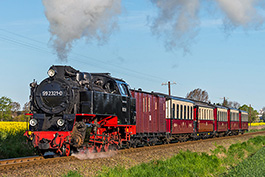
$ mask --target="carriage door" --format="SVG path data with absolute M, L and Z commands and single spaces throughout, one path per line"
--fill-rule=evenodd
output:
M 130 119 L 130 101 L 131 95 L 128 88 L 128 84 L 124 83 L 126 82 L 117 81 L 118 86 L 121 94 L 121 109 L 122 115 L 121 120 L 122 118 L 122 124 L 131 124 Z

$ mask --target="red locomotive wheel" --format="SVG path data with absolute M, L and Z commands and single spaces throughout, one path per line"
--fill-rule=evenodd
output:
M 65 155 L 68 156 L 69 156 L 71 152 L 70 148 L 70 144 L 66 144 L 65 147 L 66 145 L 65 149 L 66 147 L 65 151 Z
M 96 146 L 96 152 L 101 152 L 102 148 L 102 145 L 98 146 Z
M 105 144 L 104 147 L 104 151 L 107 152 L 109 151 L 109 144 Z

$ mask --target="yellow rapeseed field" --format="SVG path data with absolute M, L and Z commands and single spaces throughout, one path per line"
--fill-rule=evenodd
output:
M 28 122 L 4 122 L 0 121 L 0 132 L 5 132 L 11 134 L 16 134 L 17 132 L 26 131 L 28 128 Z
M 250 125 L 253 126 L 265 126 L 265 123 L 263 122 L 259 123 L 252 123 L 250 124 L 249 122 L 249 127 Z

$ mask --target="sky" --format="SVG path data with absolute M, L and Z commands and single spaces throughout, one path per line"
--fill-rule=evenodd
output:
M 101 8 L 94 8 L 99 4 L 94 4 L 93 8 L 88 4 L 81 0 L 81 5 L 72 5 L 65 15 L 71 15 L 67 22 L 74 32 L 78 32 L 78 20 L 84 20 L 79 24 L 86 25 L 80 34 L 72 33 L 74 37 L 69 35 L 67 26 L 58 30 L 58 24 L 64 18 L 54 18 L 61 9 L 66 9 L 67 3 L 74 0 L 57 1 L 45 0 L 41 1 L 31 0 L 24 1 L 18 0 L 0 1 L 0 96 L 6 96 L 22 105 L 29 100 L 30 89 L 29 85 L 34 79 L 39 83 L 46 78 L 49 67 L 53 65 L 69 65 L 82 72 L 109 72 L 112 76 L 124 79 L 134 89 L 141 88 L 146 91 L 154 91 L 164 93 L 169 92 L 167 87 L 160 84 L 170 81 L 177 83 L 171 86 L 171 94 L 186 98 L 186 94 L 194 89 L 199 88 L 208 92 L 210 101 L 214 103 L 222 102 L 224 96 L 230 101 L 236 101 L 242 104 L 250 104 L 258 110 L 265 106 L 264 82 L 265 30 L 264 19 L 265 11 L 262 5 L 255 5 L 258 14 L 245 23 L 240 18 L 247 20 L 252 15 L 247 16 L 241 15 L 237 5 L 226 7 L 225 0 L 216 0 L 217 6 L 207 1 L 191 0 L 189 5 L 182 0 L 175 0 L 180 4 L 159 4 L 159 0 L 116 0 L 117 6 L 111 6 L 114 4 L 105 4 L 107 8 L 107 13 Z M 81 8 L 87 8 L 84 12 L 92 18 L 88 23 L 86 16 L 81 17 L 76 9 Z M 66 48 L 58 47 L 58 39 Z M 94 2 L 108 3 L 106 1 L 98 0 Z M 254 12 L 250 7 L 246 12 Z M 256 0 L 243 0 L 251 2 Z M 97 23 L 91 23 L 98 19 Z M 174 2 L 170 0 L 164 2 Z M 183 15 L 187 11 L 187 16 Z M 94 11 L 98 9 L 103 11 Z

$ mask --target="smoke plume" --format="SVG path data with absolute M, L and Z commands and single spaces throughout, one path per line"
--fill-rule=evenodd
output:
M 109 36 L 113 33 L 117 27 L 117 17 L 121 12 L 121 0 L 42 0 L 42 2 L 45 7 L 45 14 L 50 24 L 51 41 L 54 48 L 60 60 L 66 62 L 68 53 L 70 52 L 73 44 L 76 40 L 81 38 L 85 38 L 88 42 L 92 40 L 97 40 L 99 44 L 101 44 L 107 41 Z
M 117 151 L 100 152 L 99 153 L 91 152 L 88 151 L 88 150 L 84 150 L 81 152 L 79 152 L 71 155 L 81 160 L 92 159 L 104 158 L 111 157 L 117 154 Z
M 218 5 L 224 13 L 226 17 L 224 20 L 224 24 L 226 28 L 234 28 L 238 27 L 249 28 L 256 28 L 262 26 L 264 23 L 264 16 L 261 15 L 258 11 L 258 7 L 263 7 L 262 4 L 261 0 L 216 0 Z
M 199 8 L 200 7 L 199 0 L 151 0 L 158 9 L 158 15 L 153 21 L 151 25 L 151 29 L 153 33 L 159 37 L 165 37 L 165 44 L 167 49 L 180 48 L 185 52 L 189 52 L 189 46 L 197 34 L 198 27 L 200 23 L 198 16 Z
M 216 1 L 208 0 L 209 1 L 201 0 L 150 0 L 158 10 L 158 15 L 152 19 L 151 24 L 151 29 L 153 33 L 158 37 L 164 39 L 166 48 L 169 49 L 182 49 L 185 53 L 189 51 L 190 47 L 197 35 L 200 25 L 200 15 L 201 9 L 207 11 L 207 8 L 211 7 L 218 10 L 219 9 L 224 16 L 223 23 L 225 30 L 231 30 L 236 28 L 251 29 L 257 29 L 263 26 L 265 18 L 263 13 L 262 16 L 261 10 L 265 5 L 264 0 L 214 0 Z M 212 16 L 209 13 L 208 16 Z

